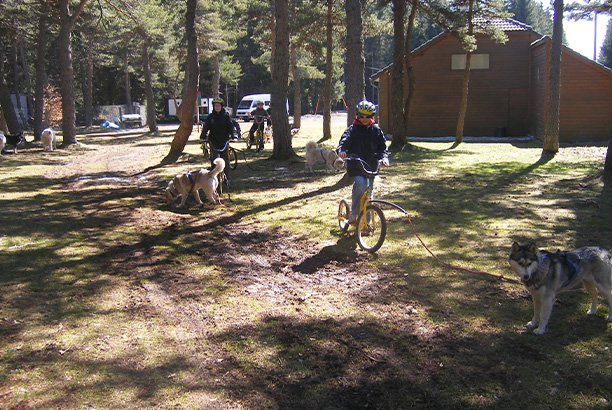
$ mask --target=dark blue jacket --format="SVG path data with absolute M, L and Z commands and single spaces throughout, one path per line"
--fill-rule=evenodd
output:
M 388 158 L 388 152 L 383 131 L 375 123 L 365 127 L 357 120 L 345 130 L 338 145 L 337 152 L 346 152 L 348 156 L 356 156 L 365 161 L 368 165 L 366 168 L 370 171 L 376 170 L 378 166 L 378 161 L 384 158 Z M 347 173 L 351 176 L 365 176 L 362 171 L 359 163 L 352 161 L 347 161 Z
M 208 133 L 208 139 L 215 149 L 221 149 L 234 133 L 234 126 L 231 121 L 229 114 L 223 109 L 218 113 L 214 111 L 206 117 L 200 137 L 201 140 L 206 139 Z

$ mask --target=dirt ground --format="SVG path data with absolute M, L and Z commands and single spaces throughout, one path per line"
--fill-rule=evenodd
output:
M 376 365 L 383 374 L 398 367 L 398 358 L 387 357 L 388 336 L 370 346 L 368 340 L 376 336 L 366 331 L 368 324 L 346 322 L 344 311 L 355 302 L 358 310 L 367 309 L 373 301 L 384 308 L 377 313 L 397 320 L 397 325 L 416 337 L 420 334 L 429 339 L 431 331 L 417 319 L 418 304 L 400 305 L 394 303 L 396 289 L 386 275 L 369 262 L 373 256 L 356 251 L 353 239 L 326 244 L 311 240 L 306 233 L 291 236 L 245 217 L 247 213 L 231 209 L 232 203 L 213 209 L 209 204 L 201 211 L 190 196 L 185 210 L 176 210 L 164 205 L 160 191 L 168 179 L 150 166 L 157 164 L 166 152 L 167 146 L 139 144 L 137 137 L 99 134 L 81 139 L 81 144 L 64 149 L 51 160 L 54 166 L 46 168 L 44 177 L 50 181 L 63 181 L 60 190 L 72 198 L 70 205 L 93 219 L 108 214 L 121 214 L 121 222 L 113 227 L 87 222 L 80 228 L 92 231 L 92 241 L 106 229 L 139 232 L 132 240 L 123 239 L 105 244 L 95 258 L 102 268 L 99 276 L 129 275 L 115 286 L 120 299 L 109 302 L 127 313 L 126 323 L 137 323 L 154 317 L 163 325 L 180 328 L 180 332 L 206 339 L 206 343 L 173 341 L 170 350 L 188 359 L 185 379 L 205 379 L 211 390 L 222 390 L 225 400 L 220 402 L 215 394 L 209 393 L 189 400 L 185 408 L 228 409 L 297 408 L 308 402 L 307 407 L 360 408 L 360 392 L 352 391 L 348 395 L 336 386 L 323 388 L 332 392 L 330 397 L 322 399 L 309 398 L 309 389 L 319 390 L 328 372 L 348 374 L 341 378 L 349 390 L 360 383 L 360 369 Z M 236 353 L 224 347 L 235 339 L 264 341 L 276 337 L 281 348 L 292 350 L 299 346 L 312 351 L 299 353 L 316 368 L 305 383 L 297 383 L 290 368 L 260 369 L 251 374 L 236 360 Z M 140 200 L 160 202 L 154 206 L 112 210 L 105 204 L 136 194 Z M 194 262 L 213 265 L 214 279 L 208 282 L 190 268 Z M 159 401 L 165 399 L 151 393 L 149 399 L 139 401 L 134 408 L 168 408 Z M 24 401 L 9 409 L 24 409 L 51 406 L 44 398 L 39 401 Z M 186 154 L 175 166 L 177 170 L 198 167 L 200 163 Z M 263 322 L 274 336 L 265 335 L 261 327 L 248 324 L 254 316 L 264 316 Z M 286 163 L 285 172 L 303 172 L 303 162 Z M 296 320 L 302 310 L 310 312 L 304 316 L 312 318 L 312 311 L 320 311 L 320 320 Z M 117 342 L 109 331 L 104 343 L 109 351 L 114 351 Z M 70 354 L 88 357 L 78 346 L 62 348 Z M 213 294 L 219 292 L 232 301 L 220 307 Z M 65 397 L 60 400 L 59 408 L 75 408 L 75 402 Z M 108 192 L 103 202 L 91 208 L 92 201 L 97 201 L 98 191 Z M 19 154 L 21 158 L 38 149 L 37 144 L 31 144 Z M 236 179 L 235 191 L 244 188 L 251 181 Z M 257 302 L 256 312 L 239 308 Z M 282 178 L 273 183 L 275 190 L 284 187 Z M 77 289 L 71 297 L 87 302 Z M 136 371 L 142 365 L 135 362 L 127 371 Z M 150 375 L 142 375 L 143 380 L 135 383 L 146 385 Z M 182 242 L 180 247 L 163 246 L 174 241 Z M 332 337 L 329 329 L 336 329 L 341 337 Z M 345 361 L 351 361 L 350 372 L 345 369 Z M 319 337 L 323 347 L 313 346 Z M 320 375 L 316 367 L 322 367 L 326 370 Z M 164 332 L 156 326 L 151 332 Z M 302 360 L 297 356 L 285 360 Z
M 0 389 L 0 409 L 62 408 L 329 409 L 478 408 L 513 408 L 522 391 L 511 386 L 529 376 L 531 362 L 547 358 L 549 345 L 533 346 L 531 338 L 520 337 L 523 330 L 504 333 L 485 315 L 469 324 L 465 317 L 454 312 L 449 299 L 435 297 L 437 292 L 451 292 L 447 285 L 438 284 L 437 272 L 456 276 L 426 257 L 429 268 L 421 271 L 419 277 L 385 268 L 377 256 L 358 251 L 351 236 L 314 241 L 306 232 L 293 233 L 257 220 L 249 206 L 197 207 L 192 197 L 183 211 L 165 207 L 160 191 L 174 172 L 199 167 L 201 158 L 185 155 L 177 163 L 164 168 L 155 167 L 167 152 L 167 145 L 141 143 L 142 137 L 98 134 L 48 160 L 54 163 L 44 171 L 46 180 L 60 182 L 58 190 L 70 198 L 69 206 L 85 215 L 81 231 L 92 231 L 89 240 L 98 247 L 88 262 L 102 267 L 98 274 L 114 285 L 94 298 L 91 286 L 75 279 L 66 298 L 121 313 L 121 323 L 96 337 L 93 346 L 63 345 L 57 340 L 34 354 L 32 370 L 54 361 L 96 362 L 88 372 L 105 375 L 103 382 L 76 389 L 70 382 L 60 381 L 51 393 L 14 403 L 11 393 L 17 379 L 6 376 L 7 385 Z M 452 284 L 467 305 L 474 298 L 475 311 L 518 302 L 527 309 L 528 297 L 522 288 L 467 275 Z M 277 177 L 269 180 L 271 190 L 296 189 L 287 179 L 304 171 L 302 161 L 278 164 Z M 234 182 L 234 192 L 247 191 L 262 181 L 240 164 Z M 0 298 L 6 334 L 18 338 L 8 327 L 11 300 Z M 49 304 L 41 294 L 27 294 L 21 304 Z M 111 366 L 93 356 L 90 347 L 107 355 Z M 102 399 L 119 391 L 137 391 L 122 398 Z M 544 399 L 532 408 L 548 408 Z M 63 323 L 60 319 L 50 325 L 56 330 Z M 155 206 L 138 206 L 143 203 L 156 202 Z M 164 342 L 148 340 L 151 334 Z M 162 364 L 146 365 L 162 358 Z

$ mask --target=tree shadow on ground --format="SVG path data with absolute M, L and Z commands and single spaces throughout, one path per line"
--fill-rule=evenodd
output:
M 157 174 L 141 181 L 124 173 L 93 172 L 84 178 L 15 178 L 6 188 L 8 193 L 24 193 L 16 199 L 0 199 L 2 233 L 17 242 L 0 253 L 3 317 L 0 321 L 1 344 L 24 338 L 27 347 L 7 351 L 2 360 L 8 377 L 48 367 L 48 375 L 57 376 L 57 368 L 85 376 L 74 382 L 58 377 L 37 394 L 43 404 L 59 390 L 62 399 L 48 406 L 74 407 L 101 393 L 108 398 L 120 392 L 134 392 L 134 406 L 165 407 L 178 395 L 186 404 L 214 409 L 227 407 L 301 409 L 561 408 L 580 397 L 596 405 L 598 397 L 610 397 L 609 370 L 601 360 L 606 355 L 588 351 L 591 340 L 611 341 L 603 315 L 588 317 L 576 311 L 586 296 L 576 292 L 556 305 L 547 335 L 540 337 L 524 332 L 521 324 L 529 319 L 531 306 L 525 297 L 517 298 L 508 288 L 490 281 L 479 281 L 467 274 L 440 274 L 433 260 L 408 260 L 403 268 L 368 263 L 372 257 L 355 251 L 355 240 L 343 234 L 335 244 L 312 249 L 307 231 L 289 236 L 282 229 L 260 228 L 246 217 L 303 200 L 316 198 L 350 185 L 348 177 L 324 187 L 238 211 L 201 218 L 198 208 L 157 214 L 143 223 L 135 216 L 157 196 Z M 480 209 L 468 207 L 474 197 L 490 202 L 545 163 L 542 159 L 525 167 L 496 166 L 481 174 L 471 170 L 436 182 L 418 175 L 408 203 L 423 213 L 422 226 L 430 225 L 441 249 L 452 249 L 449 224 L 478 224 Z M 124 340 L 109 358 L 104 342 L 112 333 L 103 328 L 88 354 L 80 345 L 60 346 L 48 329 L 89 334 L 97 316 L 118 315 L 125 319 Z M 273 187 L 294 187 L 307 177 L 293 174 L 284 164 L 256 177 Z M 117 278 L 133 292 L 129 298 L 117 293 L 121 305 L 98 306 L 96 300 Z M 134 322 L 140 323 L 155 336 L 141 343 L 130 334 Z M 442 154 L 416 150 L 400 158 L 432 158 Z M 146 355 L 155 342 L 168 346 L 159 358 Z M 236 184 L 241 193 L 252 191 L 252 178 Z M 509 210 L 508 204 L 485 209 L 494 216 Z M 609 186 L 605 186 L 600 200 L 610 206 Z M 164 318 L 167 328 L 153 328 L 156 318 Z M 34 238 L 35 244 L 19 243 L 19 237 Z M 20 325 L 13 322 L 12 312 L 19 312 Z M 551 192 L 551 199 L 563 198 L 563 192 Z M 443 257 L 458 258 L 454 251 L 445 251 Z M 340 295 L 346 298 L 346 305 L 335 304 Z M 121 178 L 112 187 L 105 178 Z M 466 212 L 458 221 L 454 216 L 460 209 Z M 526 206 L 525 218 L 536 218 Z M 28 195 L 48 188 L 50 193 Z M 433 207 L 431 197 L 442 202 Z

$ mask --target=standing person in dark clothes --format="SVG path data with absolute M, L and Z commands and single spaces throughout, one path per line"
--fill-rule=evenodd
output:
M 213 160 L 219 157 L 224 159 L 226 166 L 229 165 L 228 146 L 228 140 L 236 138 L 235 129 L 228 113 L 224 108 L 224 102 L 222 98 L 217 97 L 212 99 L 213 107 L 213 112 L 206 117 L 200 137 L 201 142 L 208 139 L 211 150 L 210 161 L 214 168 Z M 227 177 L 226 178 L 226 184 L 228 184 Z M 219 190 L 222 184 L 219 184 Z

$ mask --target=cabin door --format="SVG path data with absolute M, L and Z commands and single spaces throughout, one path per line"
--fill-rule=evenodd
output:
M 508 90 L 508 136 L 526 136 L 528 132 L 529 108 L 528 105 L 528 90 L 525 88 L 512 88 Z

